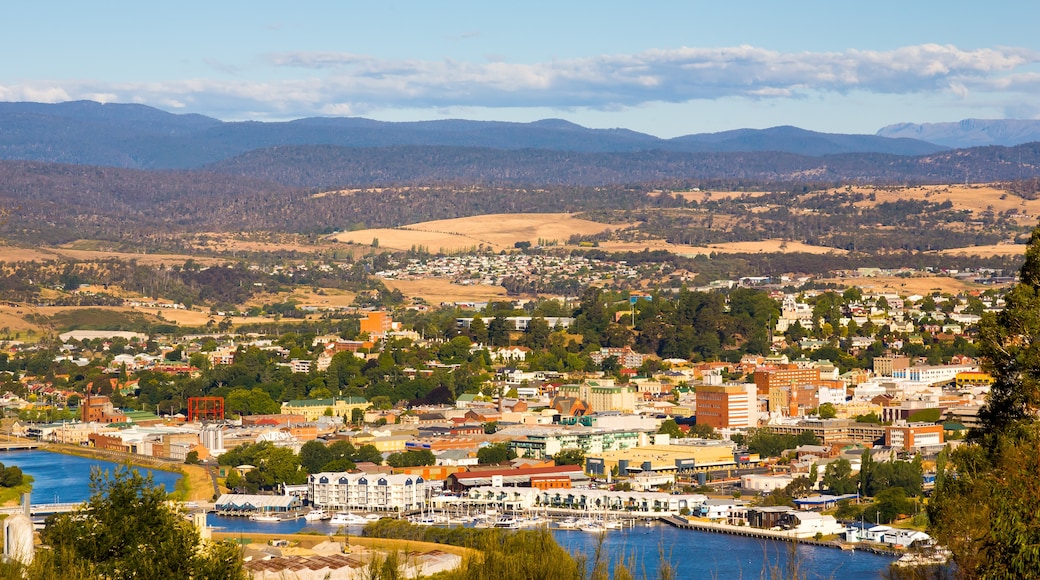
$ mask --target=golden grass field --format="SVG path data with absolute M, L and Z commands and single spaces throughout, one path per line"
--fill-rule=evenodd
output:
M 1005 212 L 1009 210 L 1015 210 L 1022 214 L 1028 214 L 1029 223 L 1035 224 L 1040 211 L 1040 200 L 1025 200 L 992 184 L 968 184 L 964 185 L 930 185 L 914 187 L 903 187 L 893 188 L 866 186 L 852 187 L 852 191 L 866 194 L 875 193 L 876 201 L 865 200 L 856 204 L 860 207 L 870 207 L 879 203 L 904 199 L 919 199 L 939 203 L 950 201 L 956 209 L 969 209 L 976 212 L 986 211 L 990 206 L 994 212 Z M 836 191 L 844 191 L 848 188 L 840 188 Z
M 617 228 L 622 226 L 606 224 L 575 218 L 574 214 L 560 213 L 528 213 L 524 214 L 494 214 L 418 223 L 391 229 L 385 228 L 361 230 L 336 234 L 332 238 L 338 241 L 371 246 L 375 238 L 379 247 L 405 251 L 420 245 L 424 246 L 431 252 L 452 252 L 480 246 L 494 250 L 511 250 L 518 241 L 530 241 L 533 245 L 540 239 L 557 241 L 562 244 L 573 234 L 590 235 Z
M 420 280 L 383 280 L 388 288 L 400 290 L 404 295 L 422 297 L 432 305 L 437 305 L 443 302 L 478 302 L 499 299 L 507 296 L 505 289 L 499 286 L 477 285 L 459 285 L 442 278 L 432 278 Z
M 943 254 L 954 255 L 960 254 L 980 256 L 985 257 L 1011 255 L 1020 255 L 1024 254 L 1027 246 L 1023 244 L 998 244 L 994 245 L 976 246 L 964 248 L 953 248 L 939 251 Z
M 835 278 L 820 279 L 820 282 L 837 284 L 847 287 L 857 286 L 865 291 L 886 292 L 893 292 L 901 295 L 926 294 L 934 291 L 945 292 L 955 294 L 960 292 L 983 288 L 983 286 L 944 276 L 918 276 L 906 278 L 891 276 L 873 277 Z
M 829 253 L 844 254 L 846 250 L 821 246 L 810 245 L 795 241 L 769 240 L 750 242 L 733 242 L 713 244 L 706 246 L 693 246 L 673 244 L 658 240 L 637 242 L 600 242 L 599 249 L 610 251 L 621 251 L 666 250 L 679 255 L 687 256 L 702 255 L 714 253 L 777 253 L 798 252 L 816 254 L 825 254 Z

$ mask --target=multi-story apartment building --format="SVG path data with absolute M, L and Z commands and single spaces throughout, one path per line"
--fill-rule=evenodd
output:
M 358 510 L 375 511 L 402 511 L 421 508 L 425 497 L 425 483 L 422 477 L 405 474 L 397 475 L 374 473 L 323 472 L 308 476 L 308 496 L 313 505 L 322 509 L 336 511 Z

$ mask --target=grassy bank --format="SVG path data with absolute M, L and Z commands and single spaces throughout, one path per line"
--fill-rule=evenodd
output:
M 32 487 L 33 477 L 27 474 L 23 474 L 22 483 L 14 487 L 0 487 L 0 506 L 9 507 L 19 505 L 21 501 L 21 497 L 23 493 L 31 493 Z
M 436 550 L 465 557 L 478 553 L 471 548 L 428 542 L 409 540 L 364 537 L 349 535 L 333 534 L 332 538 L 337 541 L 344 541 L 349 545 L 362 546 L 366 548 L 391 552 L 397 551 L 405 553 L 412 552 L 428 552 Z M 266 544 L 272 540 L 286 540 L 297 546 L 304 548 L 311 548 L 318 544 L 329 540 L 329 536 L 324 534 L 274 534 L 235 532 L 213 532 L 213 539 L 218 540 L 232 540 L 241 543 L 248 542 Z

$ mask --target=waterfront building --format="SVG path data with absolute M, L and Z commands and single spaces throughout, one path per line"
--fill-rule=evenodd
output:
M 264 513 L 283 513 L 300 509 L 302 505 L 300 498 L 290 495 L 266 495 L 244 494 L 222 494 L 215 503 L 215 509 L 219 512 L 225 512 L 241 514 Z
M 322 472 L 308 476 L 308 496 L 315 507 L 331 511 L 363 510 L 368 511 L 402 511 L 418 509 L 423 505 L 425 494 L 425 481 L 422 477 L 405 474 Z

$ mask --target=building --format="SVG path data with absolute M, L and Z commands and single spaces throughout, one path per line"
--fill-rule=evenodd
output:
M 656 430 L 603 430 L 581 429 L 560 429 L 547 432 L 532 432 L 523 437 L 511 440 L 508 445 L 520 457 L 539 459 L 547 459 L 566 449 L 579 449 L 586 455 L 626 449 L 650 444 L 657 439 Z
M 476 487 L 489 486 L 498 488 L 505 487 L 523 487 L 543 489 L 570 488 L 574 482 L 580 482 L 589 480 L 580 467 L 575 465 L 560 466 L 486 469 L 454 473 L 448 476 L 445 485 L 447 490 L 457 493 L 461 493 Z
M 329 399 L 293 400 L 281 404 L 281 414 L 300 415 L 304 417 L 306 421 L 316 421 L 328 411 L 334 416 L 350 418 L 353 409 L 366 409 L 372 405 L 364 397 L 338 397 Z
M 730 441 L 714 440 L 699 440 L 693 444 L 651 445 L 624 450 L 606 452 L 586 457 L 585 469 L 590 474 L 597 477 L 605 477 L 612 473 L 622 477 L 648 472 L 659 474 L 691 475 L 698 472 L 734 469 L 743 465 L 757 463 L 761 460 L 757 454 L 740 456 L 735 454 L 734 444 Z
M 91 395 L 88 390 L 87 395 L 82 404 L 81 414 L 83 422 L 88 423 L 122 423 L 127 421 L 126 416 L 120 411 L 116 409 L 107 396 L 97 395 Z
M 616 359 L 621 367 L 626 368 L 639 368 L 649 355 L 634 352 L 631 348 L 627 347 L 604 347 L 598 351 L 590 353 L 590 359 L 598 365 L 602 365 L 605 360 L 612 357 Z
M 596 380 L 577 384 L 563 385 L 558 388 L 557 397 L 572 398 L 587 402 L 589 408 L 592 412 L 617 411 L 634 412 L 637 398 L 637 391 L 634 386 L 626 385 L 615 385 L 612 380 Z
M 757 386 L 759 395 L 770 395 L 770 389 L 803 385 L 816 385 L 820 380 L 820 370 L 816 368 L 798 368 L 797 365 L 790 364 L 777 368 L 767 368 L 759 369 L 754 372 L 754 382 Z
M 893 371 L 893 377 L 923 382 L 929 384 L 952 382 L 956 379 L 957 375 L 961 373 L 978 371 L 978 367 L 974 365 L 940 365 L 936 366 L 915 366 L 899 370 Z
M 888 446 L 909 451 L 914 451 L 924 447 L 935 447 L 942 446 L 944 441 L 944 430 L 942 424 L 924 423 L 913 423 L 909 424 L 886 426 L 885 443 Z
M 396 329 L 395 324 L 391 317 L 390 313 L 385 311 L 375 311 L 368 313 L 367 317 L 360 319 L 360 331 L 362 334 L 367 333 L 372 340 L 377 340 L 381 339 L 389 332 Z
M 831 419 L 829 420 L 804 420 L 794 424 L 782 425 L 771 425 L 767 428 L 773 433 L 782 434 L 798 435 L 805 431 L 811 431 L 823 444 L 842 443 L 850 442 L 854 443 L 873 444 L 882 442 L 886 435 L 886 426 L 869 423 L 860 423 L 853 420 L 841 419 Z
M 873 370 L 876 375 L 884 377 L 892 377 L 894 372 L 898 370 L 904 370 L 910 367 L 910 363 L 909 358 L 904 356 L 896 357 L 877 357 L 873 359 Z
M 308 496 L 315 507 L 331 511 L 363 510 L 368 511 L 404 511 L 422 508 L 424 504 L 425 492 L 425 483 L 422 477 L 405 474 L 380 474 L 336 472 L 322 472 L 308 476 Z
M 738 385 L 700 386 L 696 388 L 696 424 L 708 425 L 716 429 L 733 428 L 746 428 L 757 427 L 758 423 L 757 388 L 755 384 Z

